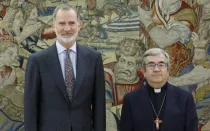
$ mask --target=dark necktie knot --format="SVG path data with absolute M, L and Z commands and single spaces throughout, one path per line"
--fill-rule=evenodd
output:
M 66 57 L 69 57 L 70 49 L 66 49 Z

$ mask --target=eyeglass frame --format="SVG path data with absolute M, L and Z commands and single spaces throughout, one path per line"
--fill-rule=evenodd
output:
M 168 63 L 162 62 L 156 63 L 152 62 L 148 62 L 150 63 L 145 64 L 145 69 L 147 67 L 148 69 L 153 70 L 154 70 L 156 66 L 161 70 L 162 69 L 164 69 L 168 67 Z M 153 68 L 147 66 L 150 65 L 148 64 L 153 64 Z M 161 67 L 158 65 L 163 64 L 164 64 L 164 67 Z

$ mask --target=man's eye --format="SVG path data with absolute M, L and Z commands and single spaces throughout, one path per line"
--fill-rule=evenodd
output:
M 154 67 L 156 65 L 154 64 L 148 64 L 148 67 Z
M 64 25 L 66 23 L 59 23 L 60 25 Z
M 158 64 L 160 67 L 164 67 L 165 65 L 165 63 L 160 63 Z
M 75 24 L 75 22 L 70 22 L 70 26 L 71 25 Z

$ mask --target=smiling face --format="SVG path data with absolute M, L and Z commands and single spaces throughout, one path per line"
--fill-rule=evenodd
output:
M 72 9 L 68 10 L 58 10 L 53 27 L 54 32 L 55 31 L 57 38 L 58 42 L 63 45 L 66 46 L 66 44 L 71 45 L 73 45 L 76 40 L 77 36 L 80 29 L 80 22 L 78 21 L 76 12 Z
M 163 86 L 166 82 L 168 79 L 169 75 L 169 71 L 167 66 L 159 68 L 156 64 L 155 66 L 153 69 L 147 66 L 150 63 L 155 64 L 162 63 L 166 63 L 167 65 L 166 60 L 166 58 L 164 54 L 157 54 L 159 55 L 151 56 L 147 56 L 145 59 L 145 63 L 146 65 L 144 69 L 144 75 L 148 83 L 154 88 L 159 88 Z

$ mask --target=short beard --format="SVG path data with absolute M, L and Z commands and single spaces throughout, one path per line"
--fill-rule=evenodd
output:
M 67 44 L 75 41 L 76 39 L 77 34 L 75 34 L 71 37 L 63 37 L 63 36 L 58 34 L 57 32 L 57 28 L 55 28 L 55 32 L 57 37 L 57 41 L 58 40 L 64 43 L 65 44 Z
M 74 41 L 75 39 L 75 37 L 73 36 L 69 38 L 70 37 L 67 38 L 60 36 L 56 38 L 64 43 L 70 43 Z

